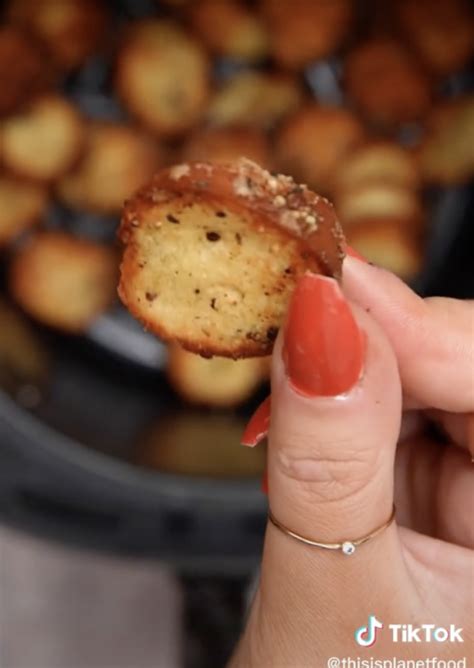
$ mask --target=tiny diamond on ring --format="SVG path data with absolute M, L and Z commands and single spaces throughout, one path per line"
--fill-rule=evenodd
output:
M 341 548 L 342 552 L 346 555 L 349 556 L 355 553 L 356 547 L 353 543 L 349 541 L 345 541 L 342 545 Z

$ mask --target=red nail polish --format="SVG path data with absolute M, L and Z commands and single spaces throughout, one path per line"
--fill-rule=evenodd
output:
M 268 495 L 269 491 L 268 482 L 268 473 L 266 469 L 261 480 L 261 490 L 264 494 Z
M 249 422 L 245 430 L 241 440 L 242 445 L 253 447 L 262 441 L 267 435 L 269 427 L 270 419 L 271 397 L 269 396 L 263 401 L 254 413 Z
M 346 245 L 346 254 L 359 260 L 365 263 L 368 263 L 368 260 L 364 257 L 356 250 L 348 245 Z
M 296 286 L 290 305 L 286 327 L 283 351 L 283 358 L 290 381 L 296 391 L 307 396 L 334 396 L 349 390 L 359 379 L 363 367 L 364 351 L 364 338 L 343 295 L 337 282 L 333 279 L 318 275 L 307 273 Z

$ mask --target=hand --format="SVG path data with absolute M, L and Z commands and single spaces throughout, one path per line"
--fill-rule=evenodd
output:
M 474 464 L 474 304 L 448 299 L 421 299 L 390 273 L 349 257 L 344 264 L 343 293 L 334 280 L 307 274 L 296 288 L 285 327 L 276 344 L 273 361 L 268 460 L 269 505 L 278 520 L 298 534 L 326 543 L 365 536 L 386 522 L 396 502 L 397 521 L 350 556 L 304 545 L 268 523 L 260 581 L 244 635 L 231 664 L 232 668 L 325 666 L 329 657 L 420 658 L 463 658 L 470 664 L 474 639 Z M 464 643 L 393 643 L 388 624 L 436 625 L 461 627 Z M 371 614 L 386 625 L 372 649 L 361 648 L 355 642 L 354 631 L 368 622 Z M 249 425 L 244 440 L 256 441 L 265 417 L 265 406 Z M 434 435 L 433 420 L 443 429 Z

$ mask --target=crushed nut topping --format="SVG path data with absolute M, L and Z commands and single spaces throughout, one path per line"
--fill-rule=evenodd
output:
M 190 166 L 187 164 L 181 164 L 175 166 L 171 168 L 170 173 L 170 178 L 174 180 L 178 180 L 185 176 L 189 175 L 190 171 Z

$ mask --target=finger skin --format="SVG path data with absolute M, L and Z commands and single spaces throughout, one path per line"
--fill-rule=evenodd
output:
M 449 413 L 437 410 L 429 410 L 427 413 L 428 417 L 441 427 L 452 442 L 464 449 L 468 450 L 474 462 L 474 413 L 463 414 Z
M 474 525 L 472 516 L 474 507 L 474 477 L 471 463 L 461 450 L 457 450 L 453 448 L 447 448 L 444 453 L 438 486 L 438 510 L 439 516 L 438 535 L 448 542 L 474 549 Z M 452 521 L 454 516 L 457 521 Z
M 450 412 L 461 413 L 474 411 L 474 303 L 445 298 L 422 299 L 400 280 L 385 270 L 364 263 L 352 257 L 347 257 L 344 262 L 343 273 L 343 289 L 347 297 L 361 306 L 381 325 L 396 353 L 404 392 L 415 404 Z

